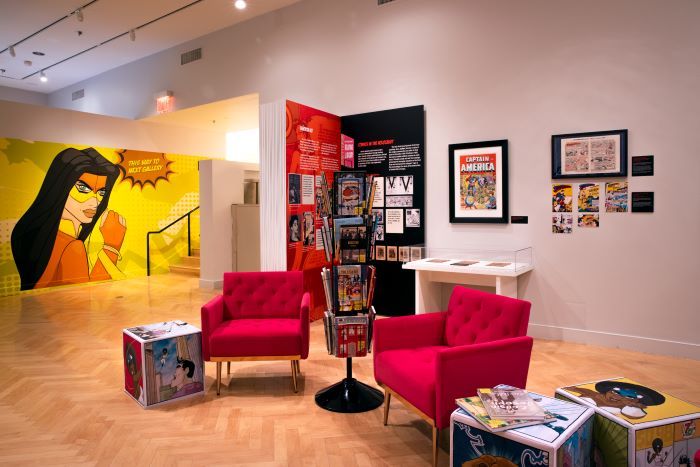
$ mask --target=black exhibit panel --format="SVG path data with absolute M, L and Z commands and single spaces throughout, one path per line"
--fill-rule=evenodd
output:
M 377 195 L 374 200 L 373 213 L 377 215 L 377 230 L 375 236 L 375 250 L 378 246 L 383 253 L 371 261 L 377 272 L 377 285 L 373 304 L 378 314 L 392 316 L 415 314 L 415 271 L 402 269 L 403 259 L 408 260 L 409 246 L 424 245 L 425 239 L 425 121 L 424 106 L 416 106 L 341 117 L 341 131 L 344 140 L 343 147 L 353 147 L 353 167 L 345 166 L 347 170 L 362 170 L 375 175 L 378 185 Z

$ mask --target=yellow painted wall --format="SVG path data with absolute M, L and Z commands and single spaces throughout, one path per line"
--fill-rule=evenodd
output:
M 146 235 L 148 231 L 158 230 L 199 205 L 198 161 L 205 158 L 183 155 L 127 151 L 126 155 L 136 154 L 138 160 L 171 161 L 166 167 L 171 173 L 156 180 L 156 174 L 164 175 L 163 171 L 144 174 L 141 183 L 135 183 L 122 173 L 114 185 L 107 209 L 115 211 L 125 218 L 127 227 L 117 267 L 127 278 L 146 275 Z M 20 280 L 12 253 L 10 241 L 13 227 L 33 202 L 45 177 L 47 170 L 55 156 L 64 149 L 71 147 L 81 150 L 88 146 L 0 138 L 0 258 L 0 296 L 17 293 L 20 289 Z M 151 274 L 168 272 L 168 265 L 178 263 L 181 257 L 187 254 L 187 221 L 182 221 L 162 234 L 151 236 Z M 103 243 L 99 228 L 95 227 L 89 239 L 85 244 L 90 264 L 94 263 Z M 124 148 L 93 147 L 110 162 L 119 163 L 122 158 L 119 154 Z M 199 247 L 199 211 L 192 215 L 192 241 L 194 249 Z M 129 166 L 125 161 L 124 166 L 127 171 Z

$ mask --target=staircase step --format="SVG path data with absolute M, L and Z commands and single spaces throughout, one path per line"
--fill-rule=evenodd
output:
M 199 268 L 200 266 L 200 257 L 196 256 L 186 256 L 182 258 L 182 260 L 181 265 L 186 266 Z
M 170 272 L 198 276 L 200 275 L 200 267 L 194 267 L 182 265 L 169 265 Z

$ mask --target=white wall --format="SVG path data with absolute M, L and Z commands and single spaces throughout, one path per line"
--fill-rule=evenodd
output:
M 183 107 L 259 91 L 262 103 L 288 98 L 340 115 L 418 104 L 426 106 L 427 170 L 427 241 L 429 245 L 500 246 L 531 244 L 535 249 L 536 269 L 520 287 L 521 296 L 533 302 L 530 333 L 700 357 L 700 307 L 693 291 L 699 284 L 700 193 L 695 179 L 700 171 L 696 134 L 700 124 L 699 2 L 695 0 L 593 0 L 586 2 L 551 0 L 440 0 L 400 0 L 378 8 L 375 0 L 308 0 L 125 66 L 79 84 L 95 100 L 78 103 L 86 110 L 131 116 L 151 114 L 150 96 L 159 89 L 173 89 Z M 652 178 L 630 178 L 630 189 L 656 191 L 656 213 L 602 215 L 600 230 L 577 230 L 569 236 L 550 234 L 550 138 L 551 134 L 626 128 L 630 129 L 629 155 L 655 154 L 657 174 Z M 501 138 L 510 139 L 511 213 L 530 216 L 530 225 L 452 225 L 448 223 L 447 144 Z M 205 59 L 180 68 L 179 52 L 201 45 Z M 50 95 L 50 105 L 70 108 L 72 87 Z
M 0 100 L 4 100 L 37 105 L 48 105 L 48 94 L 41 93 L 1 86 L 0 87 Z
M 224 159 L 225 155 L 225 133 L 193 129 L 106 116 L 0 100 L 0 136 L 40 141 L 112 147 L 119 147 L 147 151 L 162 152 Z

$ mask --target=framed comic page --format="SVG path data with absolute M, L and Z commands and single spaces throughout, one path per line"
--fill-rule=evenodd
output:
M 627 177 L 627 136 L 628 130 L 618 130 L 556 135 L 552 135 L 552 179 L 598 177 Z
M 508 140 L 491 141 L 456 144 L 449 145 L 449 183 L 450 223 L 508 223 Z

